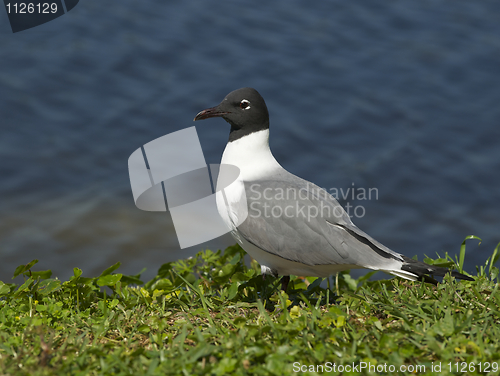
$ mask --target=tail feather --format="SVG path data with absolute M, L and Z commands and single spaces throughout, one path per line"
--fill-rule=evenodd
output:
M 474 281 L 474 279 L 470 277 L 456 271 L 452 271 L 447 268 L 429 265 L 423 262 L 418 261 L 414 260 L 402 255 L 404 262 L 401 268 L 402 272 L 403 271 L 409 272 L 413 274 L 418 278 L 415 279 L 422 279 L 426 282 L 432 283 L 436 284 L 438 282 L 433 278 L 428 275 L 439 276 L 443 277 L 449 273 L 456 278 L 465 280 Z
M 417 276 L 413 273 L 402 270 L 396 270 L 380 269 L 376 269 L 385 272 L 404 279 L 416 281 L 418 280 L 418 276 Z

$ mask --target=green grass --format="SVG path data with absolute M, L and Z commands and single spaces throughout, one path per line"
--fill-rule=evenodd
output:
M 475 282 L 456 281 L 448 275 L 438 286 L 398 279 L 371 281 L 366 276 L 355 281 L 347 272 L 339 275 L 338 284 L 328 291 L 317 278 L 293 278 L 287 295 L 279 290 L 279 280 L 267 277 L 263 280 L 256 263 L 247 268 L 243 260 L 244 252 L 236 245 L 222 252 L 205 251 L 192 258 L 162 265 L 154 279 L 144 284 L 139 275 L 127 276 L 116 273 L 119 264 L 114 265 L 95 278 L 84 278 L 80 269 L 75 268 L 73 277 L 64 282 L 51 278 L 50 271 L 33 271 L 36 261 L 17 268 L 14 274 L 26 276 L 22 286 L 0 282 L 0 375 L 262 375 L 311 374 L 411 374 L 399 371 L 402 366 L 418 375 L 479 374 L 500 374 L 500 303 L 498 269 L 494 265 L 500 255 L 500 243 L 485 265 L 478 267 Z M 454 261 L 447 255 L 443 258 L 425 260 L 430 263 L 453 266 L 462 271 L 465 252 L 465 239 L 458 258 Z

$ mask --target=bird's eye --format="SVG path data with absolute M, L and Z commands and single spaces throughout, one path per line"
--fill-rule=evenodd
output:
M 244 99 L 240 102 L 240 108 L 244 110 L 250 109 L 250 102 L 248 100 Z

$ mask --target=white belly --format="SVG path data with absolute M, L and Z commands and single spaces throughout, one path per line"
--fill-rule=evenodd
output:
M 245 219 L 248 212 L 247 211 L 244 186 L 240 179 L 224 190 L 217 191 L 216 201 L 219 214 L 230 231 L 231 235 L 244 250 L 261 265 L 262 274 L 292 275 L 326 277 L 336 272 L 360 267 L 355 265 L 307 265 L 297 262 L 288 260 L 275 255 L 264 250 L 247 241 L 238 230 L 238 225 L 243 222 L 243 217 L 242 213 L 246 212 Z

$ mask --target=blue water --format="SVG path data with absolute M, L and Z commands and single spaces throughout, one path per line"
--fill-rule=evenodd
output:
M 161 263 L 190 255 L 203 248 L 222 248 L 234 242 L 227 236 L 188 250 L 180 250 L 170 218 L 164 213 L 141 212 L 133 203 L 127 168 L 127 157 L 140 146 L 160 136 L 192 125 L 196 112 L 216 104 L 230 91 L 243 86 L 253 86 L 265 97 L 271 116 L 271 147 L 284 168 L 327 189 L 376 188 L 378 199 L 340 201 L 364 209 L 364 216 L 352 219 L 359 227 L 392 249 L 408 255 L 456 254 L 464 237 L 474 233 L 484 241 L 469 243 L 465 269 L 472 272 L 487 259 L 500 239 L 500 3 L 492 1 L 335 1 L 316 3 L 293 1 L 258 2 L 236 1 L 145 2 L 126 0 L 111 3 L 98 0 L 84 0 L 69 13 L 45 25 L 12 34 L 5 11 L 0 10 L 0 280 L 9 281 L 15 266 L 39 258 L 38 270 L 51 269 L 58 278 L 68 278 L 74 266 L 82 268 L 87 276 L 97 275 L 108 266 L 121 260 L 123 273 L 136 273 L 147 266 L 146 279 L 152 277 Z M 230 128 L 220 118 L 195 123 L 208 164 L 219 162 Z

